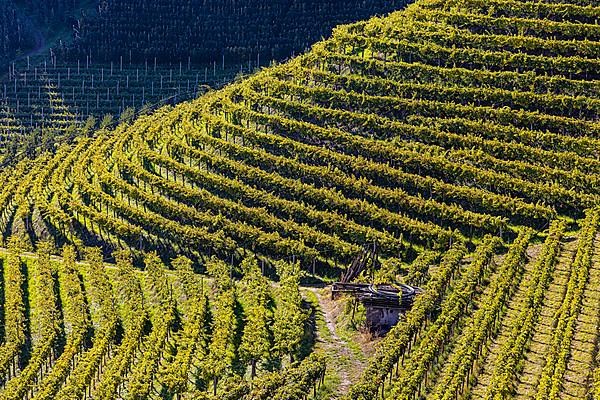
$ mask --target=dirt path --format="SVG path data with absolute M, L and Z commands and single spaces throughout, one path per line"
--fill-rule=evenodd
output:
M 329 292 L 323 289 L 311 288 L 306 289 L 315 294 L 319 304 L 318 314 L 326 326 L 326 332 L 320 332 L 324 329 L 319 329 L 318 338 L 324 352 L 329 356 L 331 361 L 328 367 L 336 373 L 339 379 L 339 383 L 333 395 L 332 399 L 338 399 L 344 396 L 348 391 L 353 382 L 356 382 L 365 367 L 366 361 L 365 355 L 361 353 L 360 346 L 355 342 L 353 347 L 345 340 L 339 336 L 336 321 L 342 310 L 343 305 L 338 302 L 331 300 Z

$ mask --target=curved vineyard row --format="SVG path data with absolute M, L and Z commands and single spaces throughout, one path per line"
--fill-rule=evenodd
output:
M 352 400 L 386 398 L 413 399 L 582 399 L 598 393 L 600 313 L 598 309 L 600 172 L 599 6 L 592 1 L 466 0 L 418 0 L 406 10 L 337 28 L 332 37 L 315 44 L 310 51 L 288 62 L 268 68 L 194 100 L 98 130 L 1 172 L 0 225 L 2 238 L 12 246 L 3 273 L 6 290 L 4 344 L 0 349 L 0 398 L 143 398 L 180 396 L 184 398 L 305 398 L 332 368 L 316 353 L 299 361 L 305 327 L 319 320 L 316 310 L 308 318 L 299 288 L 301 276 L 309 270 L 313 279 L 332 280 L 366 250 L 376 252 L 369 265 L 373 279 L 418 284 L 424 290 L 379 345 L 355 382 L 341 382 L 338 396 Z M 92 246 L 103 248 L 88 255 L 89 263 L 77 274 L 73 251 Z M 55 268 L 47 255 L 50 242 L 66 249 L 62 263 Z M 273 353 L 287 368 L 269 373 L 259 371 Z M 22 264 L 15 254 L 36 248 L 40 255 L 34 262 Z M 274 291 L 263 275 L 280 276 Z M 196 272 L 208 272 L 210 285 L 202 284 Z M 102 259 L 116 260 L 116 267 L 102 268 Z M 112 287 L 110 296 L 91 287 Z M 17 123 L 6 117 L 7 132 Z
M 315 45 L 311 51 L 290 62 L 266 70 L 243 81 L 174 108 L 166 108 L 110 131 L 100 131 L 73 165 L 65 168 L 61 159 L 48 164 L 42 190 L 30 192 L 19 209 L 7 212 L 7 233 L 26 233 L 32 242 L 51 236 L 60 244 L 108 244 L 107 253 L 124 245 L 139 250 L 158 249 L 164 260 L 181 253 L 199 261 L 211 254 L 240 261 L 245 251 L 257 254 L 269 263 L 276 259 L 301 260 L 303 264 L 333 267 L 348 263 L 364 243 L 378 242 L 385 257 L 413 258 L 426 249 L 446 250 L 456 239 L 476 243 L 488 232 L 512 241 L 521 224 L 542 230 L 558 215 L 581 216 L 583 211 L 598 204 L 596 145 L 597 105 L 592 53 L 581 59 L 560 51 L 559 39 L 525 35 L 507 44 L 501 39 L 483 44 L 482 33 L 464 29 L 459 22 L 436 21 L 435 12 L 461 14 L 460 9 L 431 2 L 418 2 L 405 11 L 336 29 L 332 38 Z M 522 9 L 508 2 L 503 17 L 519 22 L 523 13 L 545 13 L 554 8 Z M 572 24 L 568 12 L 593 15 L 594 11 L 576 7 L 561 9 L 568 14 L 552 24 Z M 539 41 L 548 50 L 522 59 L 514 58 Z M 570 39 L 593 39 L 593 33 L 573 30 Z M 566 74 L 560 69 L 566 59 L 579 75 Z M 581 51 L 574 42 L 572 53 L 595 51 L 593 43 Z M 476 7 L 471 15 L 487 14 Z M 565 113 L 566 104 L 578 111 Z M 523 68 L 512 68 L 517 59 Z

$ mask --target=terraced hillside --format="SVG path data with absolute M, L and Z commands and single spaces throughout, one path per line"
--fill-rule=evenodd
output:
M 127 115 L 127 111 L 147 112 L 163 104 L 173 104 L 196 97 L 210 87 L 219 87 L 232 80 L 237 74 L 249 74 L 248 66 L 228 66 L 212 64 L 200 67 L 181 62 L 167 66 L 147 63 L 139 65 L 123 63 L 122 57 L 115 62 L 104 64 L 90 64 L 88 59 L 83 62 L 34 65 L 23 62 L 11 67 L 11 72 L 0 85 L 0 133 L 5 144 L 0 150 L 3 166 L 19 158 L 16 154 L 26 152 L 30 156 L 31 141 L 37 144 L 44 142 L 57 143 L 71 142 L 72 138 L 95 128 L 87 125 L 92 117 L 97 123 L 108 115 L 117 120 Z
M 241 63 L 262 58 L 263 64 L 274 59 L 281 60 L 303 51 L 315 41 L 329 34 L 333 27 L 402 8 L 407 4 L 407 0 L 323 0 L 319 1 L 303 0 L 286 1 L 276 0 L 179 0 L 175 1 L 167 0 L 108 0 L 97 1 L 98 15 L 84 17 L 75 29 L 76 41 L 64 51 L 69 58 L 82 59 L 89 55 L 99 61 L 109 62 L 123 55 L 140 63 L 157 57 L 161 60 L 179 60 L 191 57 L 194 62 L 221 62 L 221 56 L 229 63 Z
M 409 256 L 424 248 L 447 248 L 453 240 L 476 240 L 487 232 L 511 240 L 518 225 L 542 229 L 559 214 L 577 218 L 598 202 L 596 145 L 597 107 L 596 59 L 585 57 L 595 46 L 579 39 L 593 39 L 596 25 L 552 21 L 529 28 L 530 35 L 512 38 L 515 44 L 506 47 L 500 34 L 489 36 L 485 50 L 478 47 L 477 34 L 446 22 L 424 22 L 423 18 L 450 20 L 463 14 L 426 2 L 389 17 L 339 28 L 332 39 L 315 45 L 310 53 L 283 65 L 270 68 L 244 81 L 175 108 L 167 108 L 110 132 L 102 131 L 74 147 L 61 149 L 45 163 L 37 163 L 23 177 L 9 171 L 5 175 L 25 197 L 11 196 L 11 184 L 6 185 L 4 233 L 26 232 L 33 241 L 51 236 L 60 242 L 102 243 L 118 249 L 123 243 L 138 249 L 160 249 L 162 254 L 183 253 L 198 258 L 207 253 L 228 257 L 247 250 L 269 258 L 297 257 L 306 263 L 344 263 L 353 257 L 360 245 L 377 240 L 385 257 Z M 573 32 L 560 39 L 547 39 L 539 30 L 562 24 L 573 27 Z M 523 52 L 529 42 L 536 42 L 535 53 L 543 46 L 548 55 L 540 56 Z M 561 56 L 567 41 L 580 50 L 576 56 Z M 579 7 L 576 11 L 593 13 L 597 8 Z M 508 11 L 526 6 L 508 2 Z M 588 22 L 574 11 L 573 21 Z M 546 5 L 549 10 L 564 6 Z
M 600 398 L 598 286 L 599 173 L 600 7 L 594 1 L 456 0 L 419 0 L 404 11 L 335 29 L 333 37 L 314 45 L 311 52 L 187 103 L 162 109 L 112 130 L 105 129 L 33 161 L 26 161 L 1 174 L 0 223 L 4 238 L 21 235 L 31 247 L 43 239 L 60 245 L 101 246 L 110 260 L 116 250 L 128 247 L 139 261 L 147 251 L 157 251 L 165 265 L 178 256 L 187 255 L 201 272 L 213 256 L 235 266 L 254 256 L 268 273 L 277 262 L 292 262 L 326 280 L 335 278 L 365 246 L 377 245 L 382 268 L 396 275 L 409 271 L 402 279 L 425 289 L 403 320 L 384 338 L 358 381 L 337 396 L 355 400 L 385 397 L 397 399 L 511 398 L 544 399 Z M 232 393 L 220 383 L 218 393 Z
M 25 154 L 30 157 L 40 154 L 31 147 L 43 148 L 42 143 L 62 143 L 77 135 L 85 135 L 89 127 L 86 123 L 91 116 L 100 121 L 107 113 L 118 118 L 131 107 L 139 111 L 164 103 L 174 104 L 194 98 L 208 86 L 215 88 L 278 60 L 289 58 L 323 36 L 329 34 L 334 26 L 403 7 L 407 0 L 348 1 L 335 0 L 315 3 L 304 0 L 291 3 L 268 1 L 261 2 L 178 0 L 128 1 L 112 0 L 53 0 L 41 2 L 33 0 L 3 0 L 0 5 L 0 112 L 10 117 L 0 119 L 0 135 L 12 138 L 0 151 L 1 165 L 12 164 Z

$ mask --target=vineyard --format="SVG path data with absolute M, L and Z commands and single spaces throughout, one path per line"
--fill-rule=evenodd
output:
M 25 61 L 10 67 L 10 72 L 0 84 L 0 133 L 3 146 L 0 152 L 4 157 L 5 165 L 16 158 L 17 153 L 26 153 L 30 157 L 49 147 L 45 144 L 56 145 L 63 142 L 71 142 L 74 137 L 84 135 L 98 125 L 106 125 L 109 120 L 128 119 L 126 111 L 147 112 L 163 103 L 172 104 L 195 98 L 210 88 L 219 87 L 232 80 L 238 75 L 245 74 L 256 68 L 256 64 L 232 65 L 215 64 L 200 66 L 185 62 L 170 65 L 157 63 L 131 64 L 120 58 L 115 62 L 104 64 L 91 64 L 87 58 L 84 62 L 45 62 L 37 67 Z
M 336 28 L 331 38 L 315 43 L 308 52 L 185 102 L 97 129 L 1 171 L 0 232 L 8 249 L 3 259 L 2 347 L 0 399 L 40 398 L 349 399 L 600 399 L 600 82 L 600 6 L 592 0 L 418 0 L 403 11 Z M 377 249 L 377 259 L 360 279 L 416 285 L 423 289 L 408 312 L 377 345 L 368 360 L 351 365 L 342 357 L 334 320 L 326 314 L 330 340 L 319 327 L 319 314 L 306 283 L 332 283 L 365 248 Z M 70 85 L 63 68 L 59 80 L 76 108 L 88 103 L 111 109 L 130 107 Z M 150 66 L 137 71 L 154 84 L 167 75 Z M 194 73 L 183 64 L 169 72 L 194 82 Z M 124 84 L 101 67 L 109 92 Z M 319 343 L 337 339 L 331 354 Z M 124 74 L 134 84 L 132 69 Z
M 334 26 L 401 9 L 408 0 L 378 0 L 364 1 L 356 0 L 296 1 L 274 0 L 203 0 L 172 1 L 166 0 L 110 0 L 99 3 L 97 16 L 83 19 L 76 29 L 76 43 L 63 51 L 68 58 L 81 58 L 88 56 L 106 62 L 125 56 L 139 63 L 157 57 L 162 60 L 191 58 L 195 62 L 220 62 L 223 56 L 227 62 L 240 63 L 263 59 L 263 64 L 274 59 L 282 59 L 303 51 L 316 41 L 329 34 Z
M 241 76 L 302 51 L 337 25 L 400 8 L 407 0 L 381 0 L 370 3 L 338 1 L 310 5 L 302 1 L 290 5 L 269 1 L 262 4 L 243 4 L 239 2 L 161 1 L 140 1 L 56 0 L 46 1 L 41 5 L 31 0 L 5 0 L 0 3 L 0 117 L 1 165 L 11 165 L 25 155 L 31 158 L 62 143 L 71 143 L 74 136 L 85 136 L 91 130 L 109 125 L 101 122 L 104 117 L 130 119 L 130 109 L 137 113 L 145 113 L 164 103 L 173 104 L 194 98 L 209 88 L 217 88 Z
M 212 281 L 208 285 L 192 270 L 190 260 L 184 257 L 173 260 L 175 271 L 167 271 L 156 255 L 150 254 L 145 257 L 145 274 L 136 274 L 129 252 L 118 252 L 116 265 L 106 269 L 98 248 L 85 249 L 85 262 L 77 262 L 74 247 L 65 247 L 60 261 L 50 257 L 51 243 L 40 243 L 36 256 L 19 256 L 23 249 L 16 238 L 2 258 L 6 291 L 5 338 L 0 360 L 2 399 L 66 399 L 83 398 L 112 399 L 116 398 L 139 399 L 154 395 L 194 399 L 211 398 L 198 390 L 208 386 L 208 392 L 216 394 L 216 385 L 228 370 L 244 370 L 245 362 L 255 365 L 264 359 L 292 358 L 298 353 L 307 314 L 303 311 L 297 283 L 299 269 L 287 263 L 278 269 L 282 284 L 278 291 L 271 291 L 257 264 L 251 258 L 244 261 L 245 278 L 237 284 L 228 277 L 229 265 L 213 259 L 207 265 Z M 300 393 L 317 387 L 324 373 L 324 364 L 320 358 L 311 356 L 295 366 L 281 371 L 275 369 L 255 379 L 252 386 L 244 378 L 229 379 L 227 383 L 232 392 L 228 398 L 245 397 L 255 399 L 286 398 L 279 386 L 285 384 L 286 393 Z M 288 323 L 288 317 L 298 323 L 296 330 L 275 335 L 273 344 L 268 333 L 268 322 L 273 320 L 274 327 Z M 236 337 L 240 320 L 247 319 L 240 338 Z M 244 303 L 243 315 L 235 314 L 240 301 Z M 277 354 L 266 351 L 273 345 L 279 346 Z M 241 357 L 235 358 L 237 340 Z M 274 299 L 277 305 L 273 311 L 269 305 Z M 292 380 L 297 376 L 306 376 L 306 380 Z

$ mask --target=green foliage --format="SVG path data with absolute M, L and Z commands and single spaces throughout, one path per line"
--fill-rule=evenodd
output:
M 113 115 L 109 114 L 105 114 L 107 115 L 104 115 L 100 122 L 99 127 L 99 129 L 106 129 L 110 127 L 113 123 L 114 118 Z
M 374 271 L 374 284 L 391 284 L 396 283 L 398 274 L 401 266 L 401 260 L 394 258 L 390 258 L 383 262 L 380 268 Z
M 303 307 L 303 301 L 299 289 L 300 280 L 304 273 L 301 269 L 299 261 L 295 263 L 279 262 L 275 265 L 279 276 L 279 287 L 277 291 L 276 300 L 277 306 L 274 315 L 273 331 L 274 335 L 275 349 L 281 356 L 288 355 L 292 363 L 298 354 L 302 339 L 304 335 L 305 326 L 308 316 L 307 312 Z
M 96 127 L 97 121 L 95 117 L 91 116 L 90 116 L 86 119 L 85 123 L 81 129 L 82 136 L 91 136 L 93 133 L 94 128 Z
M 122 123 L 131 123 L 133 120 L 135 116 L 135 109 L 132 107 L 128 107 L 120 114 L 119 118 L 119 122 Z
M 258 362 L 269 357 L 272 346 L 272 333 L 269 328 L 271 321 L 271 311 L 269 310 L 270 292 L 269 281 L 263 276 L 256 260 L 254 257 L 247 257 L 242 262 L 242 269 L 244 272 L 244 277 L 242 283 L 243 290 L 242 295 L 245 301 L 245 311 L 246 319 L 243 331 L 239 352 L 242 359 L 251 365 L 251 375 L 254 379 L 256 375 L 256 367 Z
M 232 267 L 226 263 L 220 260 L 213 256 L 206 264 L 206 270 L 208 274 L 213 280 L 213 287 L 216 291 L 220 292 L 225 291 L 233 287 L 232 273 Z
M 347 399 L 481 397 L 492 399 L 509 397 L 525 385 L 519 379 L 524 370 L 536 383 L 531 398 L 589 397 L 600 385 L 597 355 L 597 242 L 600 196 L 599 51 L 598 6 L 590 0 L 542 2 L 503 0 L 419 0 L 406 11 L 337 28 L 331 38 L 314 45 L 308 53 L 182 105 L 164 107 L 134 120 L 125 112 L 123 123 L 109 130 L 113 118 L 107 115 L 96 133 L 90 120 L 86 136 L 72 145 L 53 146 L 54 131 L 43 125 L 10 153 L 16 159 L 23 152 L 35 157 L 0 172 L 0 224 L 5 240 L 14 235 L 4 267 L 4 341 L 0 349 L 0 370 L 8 379 L 0 398 L 70 398 L 86 396 L 96 399 L 170 397 L 186 394 L 198 397 L 296 399 L 305 397 L 323 375 L 324 362 L 312 355 L 297 363 L 309 323 L 299 288 L 305 270 L 315 269 L 315 279 L 334 280 L 368 244 L 379 251 L 366 265 L 382 265 L 373 275 L 378 283 L 402 282 L 422 287 L 399 322 L 381 340 L 364 371 L 348 391 Z M 37 244 L 39 255 L 32 262 L 20 250 L 33 247 L 42 237 L 59 244 L 101 243 L 106 254 L 118 262 L 103 275 L 101 254 L 91 252 L 88 266 L 78 265 L 72 247 L 65 248 L 63 266 L 50 261 L 51 244 Z M 8 146 L 19 125 L 10 108 L 1 113 L 2 141 Z M 258 374 L 250 383 L 241 378 L 243 365 L 255 367 L 266 360 L 274 370 L 284 358 L 282 370 Z M 280 280 L 271 288 L 255 260 L 270 274 L 274 265 Z M 66 111 L 56 138 L 69 131 L 73 116 Z M 203 268 L 210 274 L 208 291 L 194 272 Z M 134 269 L 132 257 L 145 258 L 145 272 Z M 541 250 L 533 238 L 547 236 Z M 173 259 L 171 272 L 164 267 L 163 260 Z
M 203 361 L 203 370 L 209 382 L 213 381 L 213 391 L 216 396 L 218 380 L 230 373 L 230 369 L 236 356 L 235 335 L 237 327 L 237 319 L 234 311 L 236 300 L 236 294 L 234 286 L 224 288 L 220 288 L 216 294 L 213 303 L 213 320 L 211 340 L 208 347 L 208 353 L 206 357 Z

